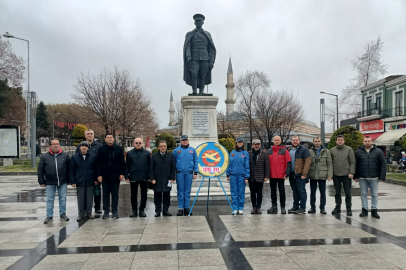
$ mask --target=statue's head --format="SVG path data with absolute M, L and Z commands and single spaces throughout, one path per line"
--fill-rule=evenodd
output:
M 193 17 L 193 18 L 195 21 L 196 28 L 201 29 L 205 19 L 204 15 L 200 14 L 195 14 Z

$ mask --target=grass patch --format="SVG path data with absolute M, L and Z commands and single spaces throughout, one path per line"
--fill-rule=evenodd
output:
M 390 173 L 386 175 L 387 178 L 392 179 L 404 181 L 406 181 L 406 174 L 400 173 Z
M 31 168 L 31 161 L 29 160 L 23 160 L 25 161 L 18 160 L 14 160 L 13 163 L 15 165 L 3 167 L 5 166 L 0 166 L 0 172 L 36 172 L 37 170 L 38 165 L 38 161 L 36 162 L 36 166 L 35 168 Z

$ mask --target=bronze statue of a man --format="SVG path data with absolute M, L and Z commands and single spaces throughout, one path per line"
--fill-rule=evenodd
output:
M 186 34 L 183 51 L 184 67 L 184 80 L 187 84 L 192 86 L 193 94 L 197 94 L 197 88 L 199 88 L 199 95 L 204 95 L 204 86 L 211 83 L 211 71 L 214 65 L 216 54 L 216 50 L 211 36 L 209 32 L 203 30 L 202 26 L 204 23 L 205 17 L 201 14 L 196 14 L 192 17 L 195 21 L 196 28 Z

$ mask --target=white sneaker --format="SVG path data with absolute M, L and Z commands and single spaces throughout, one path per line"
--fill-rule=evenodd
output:
M 243 210 L 239 210 L 239 215 L 243 215 Z

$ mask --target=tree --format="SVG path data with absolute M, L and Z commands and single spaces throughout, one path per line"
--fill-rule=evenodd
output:
M 75 128 L 74 127 L 72 135 L 74 139 L 74 146 L 76 146 L 80 144 L 81 142 L 85 140 L 85 132 L 87 129 L 87 127 L 81 124 L 76 125 Z
M 24 80 L 24 71 L 25 69 L 23 57 L 19 57 L 13 52 L 10 41 L 3 41 L 0 35 L 0 80 L 6 80 L 7 78 L 8 83 L 12 86 L 20 86 Z
M 44 103 L 42 101 L 38 104 L 36 112 L 36 130 L 37 138 L 42 137 L 50 137 L 51 135 L 50 129 L 51 130 L 49 121 L 48 120 L 48 114 L 47 109 Z
M 341 127 L 334 132 L 330 139 L 328 146 L 329 150 L 330 149 L 337 145 L 336 144 L 336 137 L 339 135 L 343 135 L 345 139 L 345 145 L 346 145 L 352 148 L 355 152 L 359 147 L 363 145 L 363 138 L 364 138 L 363 134 L 356 129 L 352 126 L 348 125 L 349 126 L 345 126 Z
M 235 148 L 235 140 L 232 138 L 221 138 L 220 140 L 219 138 L 219 143 L 226 148 L 229 153 Z
M 255 121 L 254 123 L 255 113 L 254 103 L 259 91 L 267 89 L 270 85 L 270 81 L 267 76 L 264 72 L 254 71 L 247 71 L 246 73 L 240 76 L 237 80 L 235 89 L 236 89 L 238 105 L 237 108 L 237 114 L 243 121 L 249 129 L 250 136 L 250 140 L 252 143 Z
M 226 138 L 230 138 L 235 140 L 235 138 L 232 134 L 226 133 L 221 133 L 219 134 L 218 135 L 218 139 Z
M 166 141 L 167 145 L 167 149 L 172 150 L 175 148 L 176 148 L 176 142 L 174 138 L 171 134 L 167 133 L 163 133 L 159 134 L 156 140 L 157 145 L 159 145 L 159 142 L 163 140 L 164 141 Z
M 347 116 L 349 117 L 356 116 L 361 109 L 361 94 L 359 89 L 380 79 L 381 76 L 387 74 L 387 65 L 384 64 L 381 59 L 381 52 L 384 44 L 379 36 L 376 41 L 369 41 L 365 48 L 365 53 L 355 58 L 351 63 L 353 70 L 356 71 L 356 77 L 350 81 L 350 85 L 342 90 L 340 104 L 345 107 Z
M 26 107 L 25 109 L 26 103 L 22 95 L 23 92 L 21 87 L 10 87 L 8 83 L 7 79 L 1 80 L 0 78 L 0 124 L 2 125 L 4 124 L 25 126 L 25 124 L 21 124 L 25 119 Z

